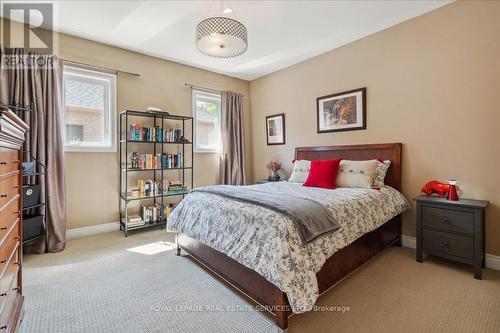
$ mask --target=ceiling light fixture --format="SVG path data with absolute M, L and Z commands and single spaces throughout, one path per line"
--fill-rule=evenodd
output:
M 248 43 L 247 34 L 247 30 L 245 26 L 237 20 L 227 17 L 222 16 L 222 0 L 219 7 L 219 16 L 210 17 L 200 22 L 196 28 L 196 45 L 199 51 L 206 55 L 219 58 L 227 58 L 239 56 L 247 50 Z M 226 8 L 223 14 L 232 13 L 232 8 Z

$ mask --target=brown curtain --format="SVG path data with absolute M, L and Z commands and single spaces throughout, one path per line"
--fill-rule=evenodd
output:
M 25 150 L 37 160 L 47 167 L 47 182 L 41 181 L 41 198 L 47 193 L 46 239 L 41 239 L 28 248 L 27 252 L 37 253 L 62 251 L 65 247 L 66 235 L 66 214 L 63 141 L 61 128 L 62 124 L 61 114 L 62 102 L 62 61 L 52 55 L 34 54 L 22 49 L 12 49 L 0 48 L 1 59 L 0 70 L 0 101 L 5 104 L 29 105 L 32 111 L 18 114 L 30 125 L 30 132 L 27 136 L 28 140 L 25 145 Z M 42 171 L 39 165 L 36 171 Z
M 243 95 L 233 92 L 225 91 L 221 93 L 222 133 L 222 153 L 220 167 L 220 183 L 231 185 L 246 185 L 245 166 L 245 147 L 243 119 Z

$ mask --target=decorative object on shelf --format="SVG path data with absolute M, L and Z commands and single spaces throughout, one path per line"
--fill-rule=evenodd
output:
M 281 168 L 281 162 L 277 161 L 269 161 L 266 165 L 266 169 L 270 170 L 271 172 L 271 174 L 268 179 L 271 181 L 279 181 L 280 179 L 278 172 Z
M 140 167 L 139 166 L 140 157 L 137 152 L 133 152 L 130 158 L 131 162 L 131 167 L 132 169 L 136 169 Z
M 180 136 L 179 144 L 180 143 L 189 143 L 189 140 L 184 137 L 185 136 Z
M 148 113 L 161 113 L 167 115 L 171 114 L 170 113 L 161 109 L 161 108 L 150 106 L 149 106 L 146 108 Z
M 436 180 L 432 180 L 424 185 L 421 190 L 421 192 L 425 194 L 427 196 L 429 196 L 433 194 L 437 194 L 440 196 L 439 197 L 443 198 L 449 193 L 450 189 L 450 184 L 445 184 L 440 182 Z M 456 185 L 456 183 L 455 182 L 454 188 L 455 186 L 455 192 L 459 189 Z
M 317 133 L 321 133 L 346 131 L 366 129 L 366 87 L 329 95 L 317 98 Z
M 449 185 L 449 189 L 447 199 L 451 201 L 458 201 L 459 199 L 457 190 L 459 188 L 456 186 L 458 182 L 457 180 L 450 180 L 448 181 Z
M 266 125 L 267 145 L 278 145 L 285 144 L 285 117 L 284 112 L 280 114 L 271 115 L 266 117 Z
M 236 20 L 222 15 L 229 14 L 233 11 L 228 8 L 223 11 L 222 6 L 222 0 L 220 1 L 218 16 L 211 17 L 203 20 L 196 27 L 196 46 L 199 51 L 206 55 L 219 58 L 227 58 L 239 56 L 247 50 L 248 43 L 247 36 L 247 29 L 243 24 Z

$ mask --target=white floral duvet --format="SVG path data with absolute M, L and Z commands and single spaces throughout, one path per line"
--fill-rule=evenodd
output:
M 316 275 L 326 260 L 337 251 L 348 245 L 366 233 L 372 231 L 399 214 L 409 209 L 410 205 L 403 195 L 393 188 L 386 186 L 380 189 L 338 188 L 334 190 L 306 187 L 296 183 L 277 182 L 256 185 L 267 191 L 282 195 L 299 191 L 330 209 L 341 228 L 333 233 L 320 237 L 307 245 L 302 246 L 292 221 L 285 215 L 257 205 L 232 200 L 214 194 L 194 192 L 187 195 L 169 217 L 167 230 L 185 234 L 227 255 L 247 267 L 257 272 L 287 294 L 289 302 L 294 313 L 300 313 L 308 311 L 313 307 L 319 294 Z

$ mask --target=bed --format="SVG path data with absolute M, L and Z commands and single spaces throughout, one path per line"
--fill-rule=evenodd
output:
M 316 160 L 334 159 L 339 157 L 352 160 L 366 160 L 373 159 L 388 160 L 392 162 L 385 179 L 386 186 L 379 190 L 367 189 L 340 189 L 334 190 L 311 188 L 285 182 L 256 185 L 260 189 L 282 195 L 289 193 L 302 193 L 330 208 L 340 225 L 340 229 L 306 244 L 301 243 L 294 226 L 286 216 L 270 209 L 236 201 L 209 193 L 192 192 L 181 203 L 169 219 L 168 228 L 176 233 L 177 255 L 183 249 L 193 258 L 208 268 L 275 316 L 276 323 L 280 330 L 286 330 L 288 326 L 288 317 L 294 313 L 306 312 L 312 308 L 318 296 L 336 284 L 389 245 L 401 245 L 401 213 L 409 208 L 408 203 L 401 194 L 401 143 L 316 147 L 300 147 L 295 149 L 295 159 Z

